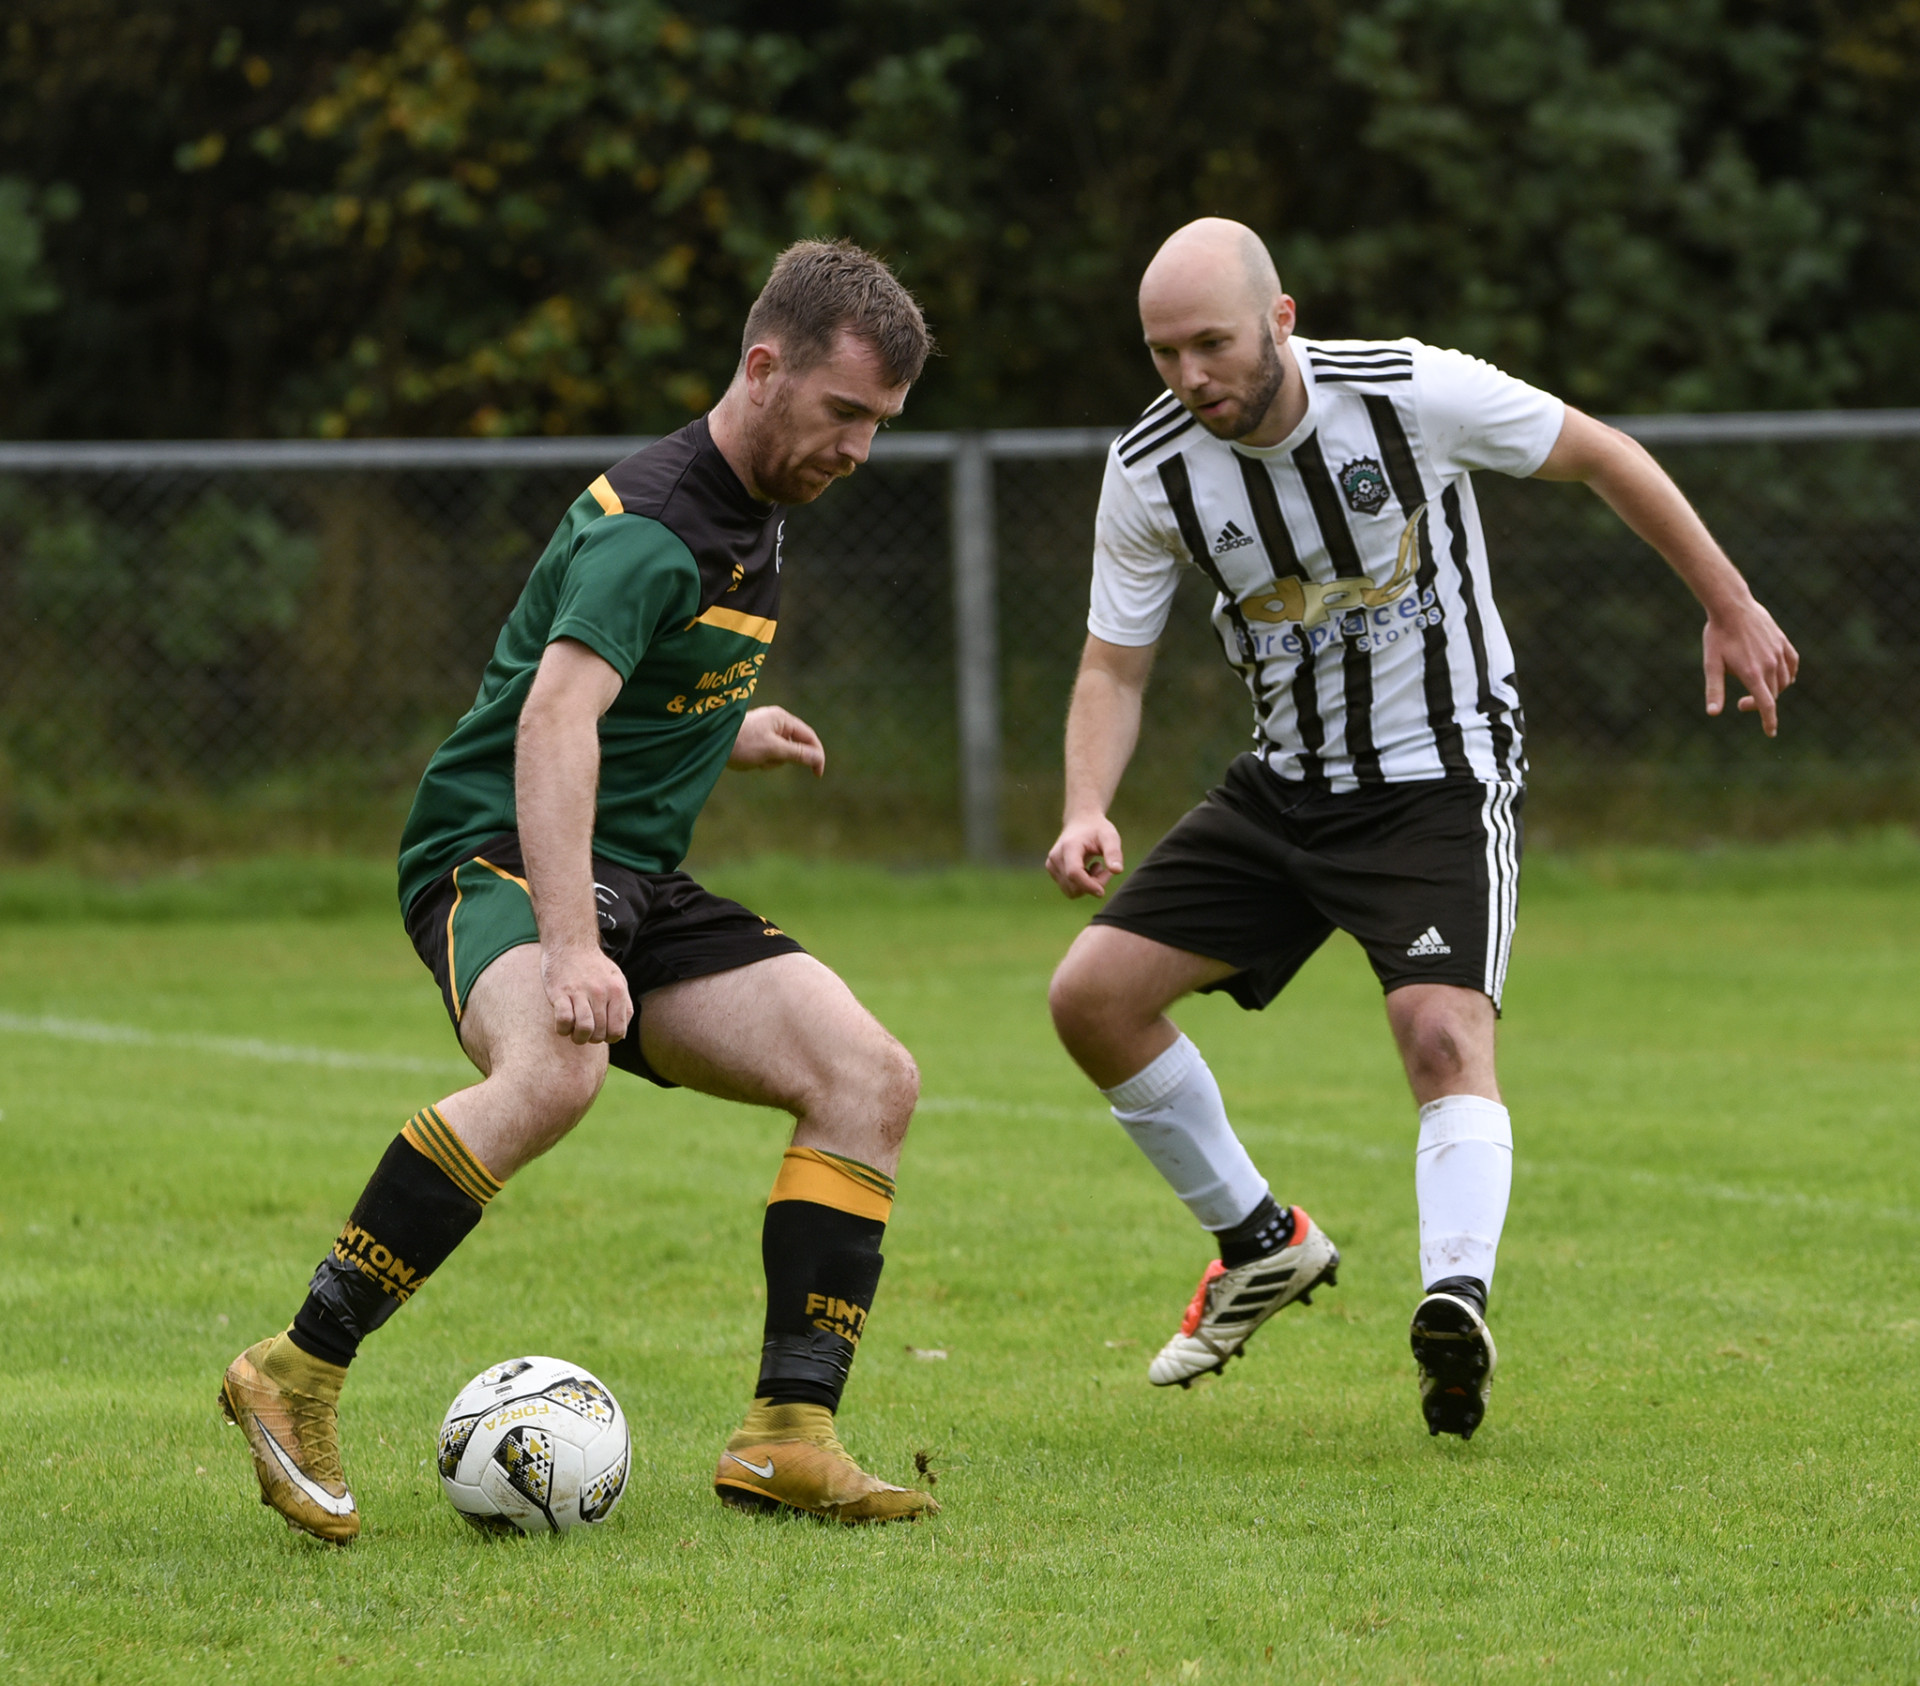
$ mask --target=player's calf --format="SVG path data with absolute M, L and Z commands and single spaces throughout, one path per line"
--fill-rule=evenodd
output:
M 937 1509 L 929 1495 L 879 1481 L 858 1468 L 835 1437 L 834 1419 L 875 1295 L 883 1263 L 880 1246 L 894 1195 L 893 1179 L 865 1164 L 824 1150 L 796 1146 L 787 1151 L 768 1204 L 762 1239 L 768 1298 L 765 1335 L 754 1401 L 741 1428 L 729 1439 L 715 1470 L 715 1491 L 722 1502 L 739 1509 L 793 1509 L 848 1522 L 910 1520 Z
M 1469 1439 L 1484 1419 L 1497 1353 L 1484 1316 L 1510 1193 L 1513 1155 L 1511 1122 L 1505 1106 L 1480 1095 L 1449 1095 L 1423 1104 L 1415 1170 L 1420 1212 L 1422 1280 L 1429 1285 L 1411 1323 L 1410 1338 L 1419 1373 L 1423 1417 L 1431 1434 L 1451 1433 Z
M 340 1544 L 357 1534 L 360 1520 L 341 1472 L 336 1413 L 341 1387 L 360 1344 L 408 1300 L 470 1232 L 501 1185 L 432 1106 L 415 1115 L 388 1149 L 331 1249 L 314 1273 L 306 1298 L 288 1331 L 251 1347 L 229 1366 L 219 1398 L 225 1416 L 245 1429 L 263 1499 L 293 1526 Z

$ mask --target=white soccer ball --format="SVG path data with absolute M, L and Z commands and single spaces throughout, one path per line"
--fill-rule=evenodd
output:
M 537 1356 L 516 1359 L 488 1368 L 462 1389 L 450 1407 L 440 1430 L 437 1462 L 444 1492 L 455 1509 L 476 1527 L 489 1532 L 563 1533 L 578 1525 L 601 1523 L 612 1513 L 625 1488 L 630 1462 L 630 1439 L 625 1417 L 609 1389 L 586 1369 L 560 1360 Z

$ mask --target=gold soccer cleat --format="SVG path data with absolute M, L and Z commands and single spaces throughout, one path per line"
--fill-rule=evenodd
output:
M 344 1479 L 338 1443 L 337 1403 L 346 1370 L 303 1353 L 285 1334 L 259 1342 L 238 1356 L 226 1371 L 218 1400 L 225 1418 L 244 1431 L 260 1486 L 262 1502 L 279 1512 L 289 1525 L 329 1543 L 345 1545 L 358 1535 L 361 1519 Z
M 715 1490 L 722 1503 L 741 1510 L 768 1512 L 789 1508 L 847 1523 L 911 1520 L 937 1513 L 939 1507 L 928 1493 L 885 1483 L 859 1469 L 835 1436 L 832 1414 L 819 1404 L 774 1404 L 756 1399 L 743 1426 L 730 1437 L 715 1472 Z

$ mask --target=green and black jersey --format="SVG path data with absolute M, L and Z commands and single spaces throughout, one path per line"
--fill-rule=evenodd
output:
M 599 724 L 601 763 L 593 852 L 644 873 L 670 872 L 683 860 L 696 818 L 729 756 L 777 624 L 780 511 L 751 497 L 717 448 L 703 418 L 610 468 L 572 505 L 537 564 L 498 639 L 474 704 L 429 762 L 403 834 L 399 870 L 402 907 L 486 840 L 515 828 L 514 745 L 519 717 L 546 645 L 561 637 L 580 641 L 617 669 L 625 684 Z

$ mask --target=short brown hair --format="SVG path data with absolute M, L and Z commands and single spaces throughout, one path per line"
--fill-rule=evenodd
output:
M 776 340 L 788 365 L 798 372 L 813 367 L 830 355 L 839 332 L 847 331 L 872 347 L 895 385 L 917 380 L 934 344 L 917 301 L 882 260 L 848 240 L 798 241 L 781 253 L 746 319 L 741 355 L 755 343 Z

